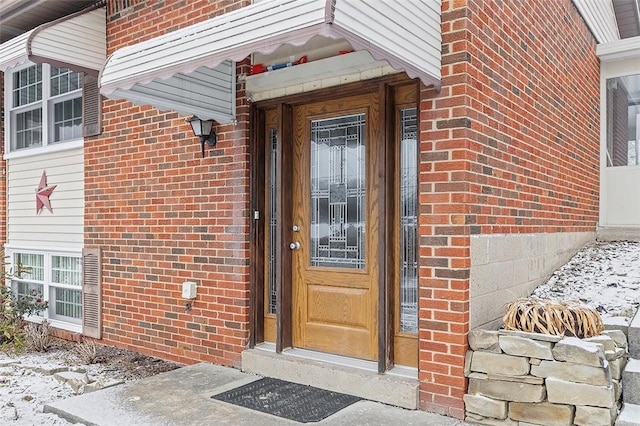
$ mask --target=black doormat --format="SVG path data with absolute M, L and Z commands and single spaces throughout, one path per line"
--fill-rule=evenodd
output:
M 272 378 L 263 378 L 256 381 L 210 397 L 215 399 L 302 423 L 317 422 L 362 399 L 354 396 L 330 391 Z

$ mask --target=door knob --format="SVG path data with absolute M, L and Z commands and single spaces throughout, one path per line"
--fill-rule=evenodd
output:
M 300 243 L 297 241 L 290 243 L 290 246 L 289 246 L 291 250 L 299 250 L 300 248 Z

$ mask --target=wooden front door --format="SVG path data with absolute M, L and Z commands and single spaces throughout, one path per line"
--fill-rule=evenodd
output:
M 377 146 L 381 143 L 379 124 L 379 100 L 376 92 L 332 101 L 296 106 L 293 110 L 293 156 L 292 239 L 290 247 L 292 251 L 293 346 L 371 360 L 378 359 L 378 286 L 380 281 L 378 252 L 379 240 L 379 162 Z

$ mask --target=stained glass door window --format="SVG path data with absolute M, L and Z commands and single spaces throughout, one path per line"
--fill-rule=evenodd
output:
M 337 267 L 355 269 L 365 269 L 365 237 L 366 223 L 365 194 L 366 190 L 365 169 L 365 147 L 366 137 L 365 114 L 355 114 L 311 121 L 311 157 L 310 195 L 311 199 L 310 262 L 311 266 L 322 267 Z
M 417 113 L 416 108 L 400 110 L 401 140 L 400 179 L 400 293 L 400 332 L 417 333 L 417 307 L 418 303 L 417 296 L 418 269 L 417 246 L 417 215 L 418 211 L 417 202 Z
M 269 217 L 269 232 L 268 249 L 269 257 L 268 261 L 269 265 L 268 286 L 268 314 L 276 314 L 276 298 L 277 276 L 276 272 L 277 236 L 277 224 L 278 212 L 276 203 L 278 190 L 277 185 L 277 147 L 277 143 L 278 139 L 276 129 L 269 129 L 269 139 L 268 147 L 270 151 L 269 158 L 270 158 L 268 171 L 269 175 L 269 195 L 268 199 Z

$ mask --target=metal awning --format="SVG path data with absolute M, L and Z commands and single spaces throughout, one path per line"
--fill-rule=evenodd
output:
M 358 0 L 265 0 L 165 35 L 118 50 L 109 57 L 100 75 L 101 94 L 111 98 L 123 98 L 138 104 L 149 104 L 161 109 L 176 111 L 185 115 L 193 114 L 203 119 L 214 119 L 221 123 L 232 122 L 235 117 L 235 61 L 243 60 L 254 52 L 269 53 L 284 43 L 300 46 L 315 36 L 321 36 L 347 40 L 355 50 L 368 50 L 375 59 L 388 61 L 393 68 L 405 71 L 411 78 L 419 78 L 427 85 L 440 86 L 441 50 L 440 1 L 426 0 L 372 0 L 365 2 Z
M 102 68 L 106 59 L 106 13 L 105 8 L 79 12 L 39 26 L 0 45 L 0 71 L 4 71 L 29 61 L 37 63 L 49 63 L 55 66 L 69 68 L 79 72 L 85 72 L 96 75 Z

